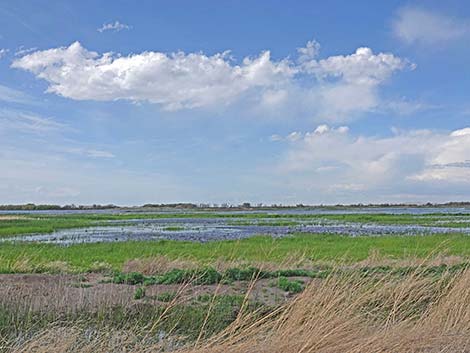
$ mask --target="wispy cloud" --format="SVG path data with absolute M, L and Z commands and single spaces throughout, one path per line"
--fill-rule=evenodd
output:
M 456 40 L 465 37 L 470 36 L 470 19 L 452 17 L 433 11 L 418 7 L 404 7 L 399 10 L 393 24 L 393 30 L 395 35 L 401 40 L 408 44 L 416 44 L 431 45 L 444 44 L 449 41 Z
M 14 55 L 18 57 L 18 56 L 22 56 L 35 51 L 37 50 L 37 47 L 26 48 L 23 46 L 21 46 L 16 50 Z
M 30 104 L 34 102 L 33 98 L 22 92 L 2 85 L 0 85 L 0 101 L 2 101 L 11 103 Z
M 100 150 L 91 148 L 69 148 L 64 150 L 64 152 L 83 156 L 93 158 L 103 158 L 108 159 L 115 158 L 114 154 L 110 152 L 105 150 Z
M 107 23 L 102 25 L 102 27 L 98 28 L 97 31 L 101 33 L 108 31 L 119 32 L 119 31 L 132 29 L 132 26 L 125 24 L 122 23 L 118 21 L 113 22 L 115 23 Z
M 396 114 L 401 115 L 411 115 L 419 112 L 437 109 L 441 108 L 440 106 L 419 101 L 413 101 L 402 98 L 403 99 L 389 101 L 383 104 L 382 111 Z
M 58 122 L 51 118 L 45 118 L 32 113 L 22 111 L 6 109 L 0 109 L 0 131 L 18 131 L 24 133 L 42 134 L 53 132 L 60 132 L 69 129 L 67 125 Z

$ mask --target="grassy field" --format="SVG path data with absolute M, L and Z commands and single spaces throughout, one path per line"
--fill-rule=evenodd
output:
M 297 234 L 290 237 L 275 239 L 268 236 L 261 236 L 235 241 L 222 241 L 203 243 L 171 241 L 145 242 L 127 242 L 80 244 L 65 247 L 51 244 L 6 243 L 0 245 L 0 272 L 6 273 L 19 272 L 41 272 L 54 271 L 52 264 L 61 264 L 65 270 L 73 272 L 85 272 L 107 268 L 120 271 L 125 263 L 134 259 L 164 256 L 170 259 L 181 259 L 190 260 L 203 265 L 211 265 L 218 261 L 265 262 L 283 263 L 291 259 L 353 263 L 367 259 L 372 254 L 378 254 L 382 257 L 391 259 L 424 258 L 436 253 L 466 257 L 470 256 L 470 242 L 468 236 L 460 234 L 444 235 L 412 236 L 348 237 L 335 235 Z
M 0 353 L 30 352 L 132 352 L 175 351 L 180 353 L 197 352 L 340 352 L 464 352 L 470 345 L 470 292 L 469 287 L 470 237 L 462 233 L 398 236 L 346 236 L 327 234 L 295 233 L 278 239 L 264 234 L 241 240 L 214 241 L 203 243 L 184 241 L 136 241 L 66 245 L 0 242 Z M 324 215 L 230 214 L 189 213 L 175 214 L 140 214 L 0 215 L 0 236 L 4 237 L 99 225 L 106 225 L 146 218 L 200 218 L 223 217 L 234 224 L 288 226 L 312 222 L 362 223 L 466 227 L 469 215 Z M 180 231 L 185 228 L 176 223 L 165 227 L 165 231 Z

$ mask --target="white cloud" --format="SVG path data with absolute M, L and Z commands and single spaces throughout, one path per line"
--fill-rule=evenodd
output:
M 329 126 L 325 124 L 321 124 L 323 125 L 319 125 L 314 131 L 314 134 L 320 134 L 327 133 L 329 130 Z
M 270 136 L 270 141 L 276 142 L 281 141 L 285 140 L 284 139 L 283 137 L 277 134 L 274 134 Z
M 318 56 L 320 49 L 320 44 L 314 40 L 307 42 L 305 47 L 299 48 L 297 49 L 299 56 L 299 61 L 301 62 L 305 62 L 310 60 L 313 59 Z
M 118 22 L 120 21 L 116 21 L 113 23 L 107 23 L 102 25 L 102 27 L 98 28 L 97 31 L 101 33 L 107 31 L 111 31 L 118 32 L 124 30 L 128 30 L 132 28 L 132 26 L 125 24 Z
M 288 59 L 272 60 L 268 50 L 255 57 L 244 58 L 240 64 L 235 64 L 227 52 L 208 56 L 202 53 L 175 53 L 147 52 L 126 56 L 114 55 L 110 53 L 99 54 L 86 49 L 76 41 L 71 46 L 34 52 L 14 61 L 12 67 L 29 71 L 49 83 L 48 92 L 78 100 L 91 100 L 110 101 L 122 99 L 134 101 L 146 101 L 158 104 L 167 110 L 219 107 L 227 106 L 241 100 L 262 108 L 273 109 L 280 112 L 287 107 L 293 107 L 304 114 L 330 120 L 344 120 L 357 113 L 369 111 L 379 105 L 378 87 L 394 73 L 407 67 L 414 68 L 407 61 L 390 54 L 374 54 L 370 48 L 359 48 L 353 55 L 335 56 L 320 60 L 315 59 L 318 48 L 316 42 L 309 42 L 306 48 L 299 49 L 302 60 L 296 63 Z
M 470 135 L 470 128 L 464 128 L 462 129 L 453 131 L 451 134 L 451 136 L 456 137 L 461 136 Z
M 451 17 L 421 8 L 415 7 L 405 7 L 400 10 L 393 24 L 393 30 L 395 35 L 401 40 L 408 44 L 420 43 L 426 45 L 434 45 L 441 44 L 470 35 L 470 21 Z
M 284 137 L 280 135 L 276 134 L 271 135 L 270 138 L 271 141 L 276 142 L 282 141 L 295 142 L 312 137 L 315 135 L 319 135 L 326 134 L 330 132 L 334 132 L 340 134 L 344 134 L 348 133 L 349 129 L 347 126 L 340 126 L 336 128 L 330 128 L 327 124 L 322 124 L 317 127 L 313 132 L 301 133 L 303 132 L 295 131 L 290 133 Z
M 289 141 L 294 142 L 299 140 L 302 139 L 302 133 L 300 132 L 292 132 L 285 138 Z
M 15 52 L 14 55 L 18 57 L 18 56 L 22 56 L 35 51 L 37 50 L 37 47 L 25 48 L 24 46 L 20 46 Z
M 319 190 L 359 192 L 368 192 L 369 196 L 376 190 L 387 190 L 395 192 L 403 188 L 418 184 L 440 183 L 444 185 L 456 184 L 470 186 L 470 127 L 448 133 L 421 130 L 404 132 L 395 130 L 394 135 L 387 137 L 353 136 L 346 127 L 337 128 L 321 125 L 314 132 L 304 134 L 302 139 L 290 144 L 288 150 L 280 162 L 278 169 L 280 175 L 288 176 L 293 184 L 298 184 L 299 188 L 315 188 Z
M 382 53 L 374 54 L 370 48 L 362 47 L 357 49 L 355 53 L 345 56 L 340 55 L 331 57 L 317 61 L 311 60 L 303 63 L 303 66 L 306 71 L 313 74 L 322 79 L 333 78 L 342 78 L 345 83 L 354 84 L 364 84 L 368 85 L 380 83 L 390 77 L 393 72 L 405 68 L 406 62 L 391 54 Z
M 29 70 L 50 83 L 48 91 L 67 97 L 80 100 L 84 99 L 103 100 L 129 99 L 135 101 L 147 101 L 160 104 L 166 109 L 172 110 L 208 106 L 218 103 L 228 103 L 251 87 L 275 86 L 292 75 L 293 71 L 286 62 L 272 63 L 269 52 L 265 52 L 255 59 L 245 58 L 242 66 L 231 66 L 226 52 L 209 57 L 202 54 L 185 54 L 181 52 L 168 55 L 157 52 L 147 52 L 126 57 L 114 57 L 109 53 L 100 56 L 83 48 L 77 41 L 69 47 L 40 51 L 26 56 L 14 62 L 13 67 Z

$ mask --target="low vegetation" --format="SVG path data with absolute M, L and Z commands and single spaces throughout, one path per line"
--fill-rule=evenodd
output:
M 162 292 L 158 296 L 147 295 L 147 289 L 137 286 L 132 299 L 119 305 L 103 304 L 97 307 L 82 302 L 75 296 L 65 297 L 66 303 L 52 304 L 46 307 L 35 305 L 35 296 L 28 292 L 21 298 L 0 297 L 0 331 L 2 352 L 150 352 L 154 351 L 228 353 L 263 352 L 382 352 L 464 352 L 470 344 L 470 273 L 465 265 L 453 271 L 445 270 L 436 275 L 429 272 L 427 266 L 418 267 L 399 276 L 384 269 L 373 274 L 366 271 L 332 272 L 325 278 L 312 281 L 299 291 L 300 282 L 281 276 L 278 285 L 297 293 L 292 299 L 274 306 L 258 303 L 246 295 L 218 294 L 219 286 L 213 287 L 213 294 L 193 296 L 189 300 L 181 294 L 186 285 L 182 285 L 173 292 Z M 249 281 L 246 286 L 247 294 L 256 286 L 256 281 Z
M 96 243 L 66 246 L 32 243 L 8 243 L 0 244 L 0 273 L 82 272 L 113 271 L 121 271 L 125 264 L 135 259 L 147 259 L 164 256 L 171 260 L 185 260 L 193 262 L 200 266 L 214 266 L 220 261 L 234 261 L 247 263 L 266 262 L 282 264 L 295 258 L 297 263 L 308 262 L 327 262 L 352 263 L 365 260 L 372 254 L 378 254 L 381 258 L 395 260 L 410 258 L 425 258 L 436 252 L 449 256 L 470 257 L 470 243 L 467 235 L 461 234 L 416 236 L 346 237 L 336 235 L 302 234 L 274 239 L 268 236 L 261 236 L 235 241 L 218 241 L 202 243 L 175 241 Z
M 217 241 L 202 243 L 183 241 L 137 241 L 65 245 L 0 242 L 0 283 L 0 353 L 37 352 L 176 352 L 180 353 L 343 352 L 404 353 L 465 352 L 470 346 L 470 244 L 468 236 L 463 233 L 403 236 L 343 236 L 339 235 L 295 233 L 281 238 L 261 235 L 241 240 Z M 172 214 L 141 214 L 8 215 L 0 219 L 0 237 L 70 228 L 125 223 L 139 218 L 178 217 L 226 217 L 232 224 L 286 226 L 296 225 L 300 222 L 346 222 L 392 224 L 417 224 L 433 226 L 466 225 L 468 215 L 312 215 L 244 214 L 240 215 L 197 213 Z M 185 229 L 176 225 L 164 229 L 175 232 Z

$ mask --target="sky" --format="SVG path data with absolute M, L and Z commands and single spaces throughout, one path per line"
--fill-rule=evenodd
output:
M 0 1 L 0 204 L 38 203 L 134 205 L 171 202 L 296 204 L 407 203 L 470 201 L 470 1 L 431 1 L 222 1 L 65 1 Z

